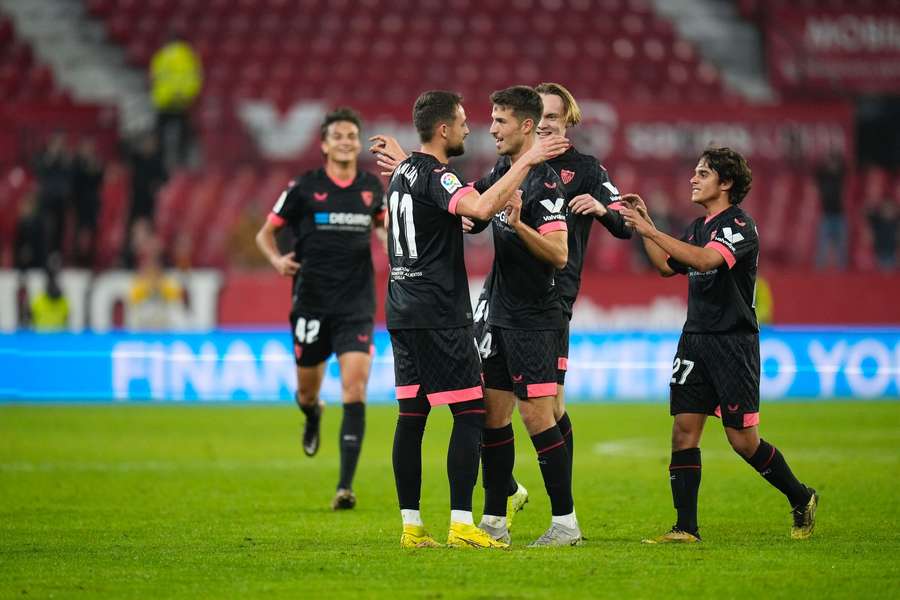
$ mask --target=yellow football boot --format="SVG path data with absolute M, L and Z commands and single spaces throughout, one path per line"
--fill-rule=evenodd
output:
M 441 547 L 442 545 L 438 542 L 425 530 L 424 526 L 418 525 L 404 525 L 400 541 L 401 548 L 426 548 Z
M 674 527 L 671 530 L 660 536 L 653 538 L 643 539 L 641 543 L 650 544 L 683 543 L 696 543 L 701 542 L 700 534 L 692 534 Z
M 471 524 L 467 524 L 456 522 L 452 522 L 448 534 L 447 546 L 459 548 L 492 548 L 507 549 L 510 547 L 508 543 L 502 541 L 496 540 L 483 530 Z
M 812 535 L 815 525 L 816 512 L 819 499 L 817 492 L 813 488 L 808 488 L 811 493 L 809 501 L 804 505 L 796 507 L 792 512 L 794 522 L 791 531 L 791 539 L 807 539 Z

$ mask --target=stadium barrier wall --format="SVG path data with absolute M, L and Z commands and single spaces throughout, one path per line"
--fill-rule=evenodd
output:
M 295 370 L 290 337 L 283 332 L 257 329 L 171 334 L 84 333 L 40 334 L 23 332 L 0 336 L 0 402 L 218 402 L 292 401 L 295 388 Z M 834 397 L 900 399 L 900 328 L 841 329 L 807 328 L 779 328 L 765 330 L 761 336 L 762 396 L 774 399 L 826 399 Z M 572 333 L 566 397 L 574 401 L 661 401 L 667 398 L 672 362 L 679 334 L 675 331 L 654 332 Z M 374 360 L 368 395 L 370 402 L 388 403 L 394 400 L 393 361 L 387 331 L 378 330 L 373 345 Z M 340 399 L 337 362 L 329 361 L 321 395 L 328 400 Z

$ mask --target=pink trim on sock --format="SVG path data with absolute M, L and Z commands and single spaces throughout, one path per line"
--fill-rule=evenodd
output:
M 481 385 L 468 388 L 427 394 L 428 401 L 432 406 L 450 404 L 479 399 L 483 398 L 483 391 Z
M 701 465 L 670 465 L 668 470 L 683 469 L 701 469 Z
M 486 410 L 484 409 L 468 409 L 470 410 L 461 411 L 454 414 L 454 417 L 457 416 L 468 414 L 486 414 Z
M 724 245 L 716 241 L 708 242 L 705 247 L 715 249 L 725 260 L 730 270 L 736 262 L 736 259 L 733 253 Z
M 555 396 L 557 383 L 555 382 L 547 382 L 549 383 L 528 384 L 526 388 L 526 393 L 528 398 L 544 397 L 549 396 Z
M 561 446 L 565 445 L 565 440 L 560 440 L 560 441 L 544 448 L 537 450 L 537 454 L 540 455 L 550 451 Z
M 286 222 L 284 218 L 274 213 L 269 213 L 267 217 L 267 221 L 277 227 L 282 227 Z
M 396 387 L 396 395 L 398 400 L 415 398 L 417 396 L 420 386 L 419 384 L 411 384 L 413 385 L 399 386 Z
M 482 447 L 486 448 L 490 448 L 497 447 L 508 444 L 514 442 L 514 437 L 497 442 L 487 443 L 482 443 Z
M 765 470 L 771 462 L 773 460 L 776 450 L 777 449 L 773 446 L 772 445 L 772 450 L 770 455 L 769 457 L 762 467 L 758 469 L 761 472 Z
M 399 416 L 418 417 L 427 417 L 427 414 L 425 413 L 403 412 L 399 412 Z

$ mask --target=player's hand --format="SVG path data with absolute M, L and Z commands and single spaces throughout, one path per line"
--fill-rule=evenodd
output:
M 649 220 L 649 213 L 646 204 L 638 194 L 630 193 L 621 196 L 620 200 L 628 204 L 640 214 Z
M 297 273 L 300 267 L 300 264 L 294 260 L 295 256 L 295 252 L 291 252 L 281 256 L 275 261 L 275 267 L 281 276 L 292 276 Z
M 397 139 L 390 135 L 378 134 L 368 138 L 373 144 L 368 150 L 376 155 L 376 162 L 382 169 L 381 174 L 387 176 L 391 175 L 398 165 L 408 157 L 400 145 Z
M 522 203 L 522 190 L 516 190 L 515 194 L 508 201 L 504 209 L 507 216 L 507 224 L 515 229 L 520 222 L 520 218 Z
M 573 198 L 569 203 L 570 211 L 576 214 L 590 215 L 594 215 L 598 217 L 602 217 L 607 214 L 608 210 L 604 205 L 590 194 L 581 194 Z
M 632 208 L 622 207 L 617 210 L 622 216 L 627 226 L 631 228 L 640 235 L 645 237 L 651 234 L 656 229 L 651 221 L 639 213 L 636 209 Z
M 565 152 L 570 146 L 569 140 L 562 136 L 553 134 L 542 138 L 538 138 L 529 150 L 524 156 L 527 164 L 534 166 L 549 160 L 558 156 Z
M 464 233 L 470 233 L 474 226 L 474 221 L 466 216 L 461 216 L 462 225 L 462 229 Z

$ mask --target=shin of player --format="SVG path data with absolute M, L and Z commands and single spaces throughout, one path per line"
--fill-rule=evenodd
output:
M 327 359 L 333 352 L 338 357 L 342 387 L 343 415 L 340 431 L 340 475 L 332 507 L 336 509 L 354 508 L 356 501 L 352 486 L 365 430 L 365 397 L 370 368 L 374 305 L 374 286 L 370 239 L 373 229 L 381 239 L 385 235 L 381 224 L 384 214 L 383 189 L 377 177 L 357 169 L 357 160 L 361 149 L 359 117 L 351 109 L 339 109 L 327 115 L 321 127 L 321 148 L 325 161 L 324 167 L 301 175 L 282 193 L 256 238 L 257 244 L 280 275 L 293 277 L 291 324 L 297 368 L 298 387 L 297 402 L 306 419 L 302 439 L 303 450 L 309 457 L 317 454 L 323 405 L 319 397 Z M 293 251 L 282 255 L 275 235 L 286 226 L 292 237 Z
M 808 539 L 814 528 L 818 494 L 795 477 L 781 452 L 759 436 L 759 393 L 760 375 L 759 330 L 753 304 L 759 251 L 759 238 L 754 220 L 738 206 L 751 187 L 751 172 L 743 156 L 725 147 L 704 151 L 690 181 L 692 202 L 702 207 L 706 214 L 693 222 L 680 241 L 657 230 L 642 199 L 635 194 L 622 197 L 631 206 L 621 211 L 627 223 L 641 236 L 650 259 L 663 276 L 689 275 L 688 314 L 674 362 L 671 383 L 670 411 L 674 418 L 669 472 L 674 503 L 678 513 L 677 522 L 669 532 L 646 542 L 699 542 L 697 503 L 701 474 L 700 438 L 708 415 L 720 416 L 730 446 L 786 498 L 793 510 L 792 539 Z
M 465 185 L 447 161 L 463 153 L 468 128 L 460 97 L 452 92 L 434 91 L 421 94 L 414 107 L 414 121 L 423 146 L 395 167 L 388 191 L 389 230 L 388 253 L 391 267 L 386 306 L 387 324 L 392 340 L 399 412 L 394 441 L 393 464 L 403 526 L 401 547 L 427 547 L 440 545 L 425 529 L 419 510 L 421 479 L 421 440 L 431 408 L 449 404 L 454 421 L 447 457 L 447 473 L 450 485 L 451 516 L 447 544 L 455 547 L 504 548 L 509 545 L 495 539 L 474 525 L 472 517 L 472 493 L 476 481 L 485 412 L 478 353 L 473 341 L 472 314 L 463 251 L 461 216 L 485 220 L 504 208 L 519 204 L 514 193 L 532 167 L 563 151 L 567 142 L 561 139 L 535 146 L 519 164 L 482 191 Z
M 493 286 L 487 320 L 496 350 L 483 364 L 488 410 L 483 453 L 485 505 L 481 526 L 497 539 L 509 539 L 506 506 L 514 456 L 511 416 L 516 404 L 533 443 L 552 508 L 551 527 L 532 546 L 578 544 L 582 538 L 575 514 L 571 488 L 571 474 L 568 450 L 554 414 L 554 406 L 557 389 L 557 369 L 565 326 L 562 304 L 554 284 L 555 272 L 566 265 L 568 255 L 565 199 L 561 179 L 546 165 L 531 172 L 521 187 L 522 205 L 496 214 L 491 221 L 496 256 L 492 269 Z M 525 86 L 517 86 L 494 93 L 491 131 L 501 158 L 490 175 L 476 184 L 476 189 L 484 188 L 515 165 L 535 142 L 535 128 L 542 115 L 541 98 L 535 91 Z

